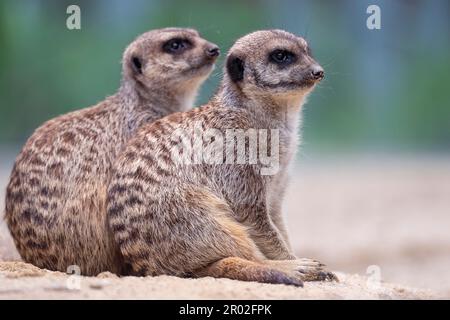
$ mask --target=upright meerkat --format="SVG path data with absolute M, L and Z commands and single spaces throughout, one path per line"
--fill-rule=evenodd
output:
M 16 160 L 7 189 L 5 215 L 7 223 L 21 257 L 26 261 L 43 268 L 64 271 L 71 265 L 78 265 L 83 275 L 94 275 L 105 270 L 120 273 L 121 256 L 107 228 L 105 203 L 107 186 L 110 177 L 112 165 L 118 153 L 139 127 L 174 112 L 183 111 L 191 108 L 199 87 L 211 72 L 219 52 L 218 47 L 202 38 L 195 29 L 165 28 L 144 33 L 128 46 L 123 55 L 121 85 L 117 93 L 94 106 L 58 117 L 47 122 L 35 131 L 26 143 Z
M 323 269 L 323 265 L 316 260 L 296 258 L 290 247 L 281 215 L 281 201 L 286 184 L 287 170 L 296 151 L 300 109 L 306 97 L 323 77 L 323 70 L 314 60 L 304 39 L 279 29 L 251 33 L 238 40 L 229 51 L 224 72 L 224 78 L 217 93 L 207 105 L 184 113 L 176 113 L 143 127 L 129 143 L 118 159 L 108 190 L 107 213 L 110 226 L 130 273 L 140 275 L 212 276 L 251 281 L 291 284 L 301 286 L 303 280 L 331 280 L 337 277 Z M 236 128 L 246 133 L 255 130 L 259 135 L 258 147 L 251 150 L 250 136 L 245 141 L 246 148 L 240 150 L 233 137 L 228 136 L 229 132 L 237 133 Z M 268 154 L 279 155 L 278 162 L 269 167 L 261 159 L 251 163 L 252 152 L 262 153 L 268 137 L 263 138 L 267 131 L 271 132 Z M 244 154 L 245 163 L 229 163 L 227 159 Z M 225 141 L 233 148 L 224 150 Z M 195 140 L 200 132 L 200 144 Z

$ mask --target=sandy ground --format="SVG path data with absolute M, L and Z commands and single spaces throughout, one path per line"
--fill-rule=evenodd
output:
M 275 285 L 236 281 L 227 279 L 215 279 L 210 277 L 198 279 L 182 279 L 169 276 L 147 277 L 126 277 L 120 278 L 110 273 L 103 273 L 96 277 L 86 277 L 68 276 L 62 273 L 42 270 L 31 265 L 20 262 L 2 262 L 0 266 L 0 299 L 46 299 L 121 299 L 125 298 L 136 299 L 421 299 L 440 298 L 430 290 L 421 290 L 383 283 L 379 284 L 367 282 L 365 278 L 357 275 L 346 275 L 338 272 L 340 283 L 305 283 L 303 289 L 284 285 Z
M 0 299 L 43 298 L 61 298 L 66 299 L 89 298 L 210 299 L 313 299 L 317 298 L 336 299 L 413 299 L 450 298 L 450 182 L 450 156 L 399 156 L 323 156 L 311 158 L 304 157 L 294 172 L 285 203 L 285 212 L 294 249 L 299 256 L 316 258 L 327 264 L 329 268 L 336 271 L 341 281 L 337 283 L 305 283 L 305 288 L 295 288 L 290 286 L 240 282 L 226 279 L 181 279 L 167 276 L 138 278 L 134 277 L 119 278 L 108 273 L 92 278 L 71 276 L 61 273 L 42 270 L 21 262 L 4 223 L 0 223 Z M 9 155 L 0 155 L 0 208 L 3 208 L 3 196 L 13 158 Z

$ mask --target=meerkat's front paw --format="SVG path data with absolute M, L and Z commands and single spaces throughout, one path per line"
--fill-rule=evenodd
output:
M 269 264 L 275 268 L 283 271 L 289 274 L 298 278 L 303 281 L 339 281 L 338 277 L 333 273 L 325 269 L 325 265 L 318 261 L 313 259 L 301 258 L 303 259 L 289 260 L 269 260 Z

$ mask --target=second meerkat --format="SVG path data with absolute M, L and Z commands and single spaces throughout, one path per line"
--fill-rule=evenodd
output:
M 66 271 L 69 265 L 79 265 L 82 275 L 94 275 L 103 271 L 121 272 L 122 260 L 119 251 L 107 229 L 105 200 L 107 184 L 110 178 L 111 168 L 116 156 L 125 144 L 143 124 L 151 122 L 177 111 L 184 111 L 191 108 L 199 87 L 211 72 L 219 52 L 218 46 L 203 39 L 194 29 L 174 28 L 165 28 L 144 33 L 128 46 L 123 54 L 121 86 L 117 93 L 94 106 L 52 119 L 36 130 L 26 143 L 16 160 L 7 189 L 5 217 L 17 248 L 24 261 L 52 270 Z
M 108 219 L 115 238 L 131 274 L 145 275 L 210 276 L 252 281 L 290 284 L 300 286 L 304 280 L 332 280 L 337 278 L 330 272 L 326 271 L 318 260 L 298 259 L 291 250 L 281 215 L 281 202 L 286 185 L 287 171 L 296 151 L 300 109 L 306 97 L 323 77 L 323 69 L 312 57 L 306 41 L 302 38 L 281 30 L 269 30 L 251 33 L 238 40 L 229 51 L 224 70 L 224 78 L 217 93 L 206 106 L 183 113 L 176 113 L 142 128 L 130 142 L 118 159 L 108 192 Z M 226 131 L 237 129 L 247 132 L 252 129 L 261 132 L 279 132 L 270 137 L 269 152 L 280 155 L 272 169 L 263 173 L 265 167 L 261 161 L 250 162 L 251 155 L 247 153 L 245 163 L 230 163 L 222 160 L 229 156 L 251 151 L 249 138 L 245 141 L 246 148 L 239 150 L 238 146 L 225 150 L 219 140 L 227 139 Z M 260 134 L 258 147 L 260 153 L 265 143 Z M 216 157 L 208 158 L 204 154 L 216 151 Z M 201 136 L 200 143 L 193 141 L 199 132 Z

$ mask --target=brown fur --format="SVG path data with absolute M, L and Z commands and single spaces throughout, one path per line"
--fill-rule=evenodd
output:
M 5 217 L 18 250 L 24 260 L 42 268 L 65 271 L 69 265 L 78 265 L 84 275 L 93 275 L 108 270 L 120 274 L 122 265 L 122 257 L 108 230 L 105 205 L 107 184 L 110 179 L 112 165 L 117 155 L 139 127 L 173 112 L 186 110 L 190 108 L 199 87 L 212 70 L 217 55 L 208 54 L 208 50 L 218 47 L 203 39 L 192 29 L 169 28 L 146 32 L 129 45 L 123 56 L 123 76 L 121 86 L 117 93 L 94 106 L 52 119 L 37 129 L 27 142 L 16 160 L 7 189 Z M 174 54 L 163 51 L 164 44 L 175 38 L 187 39 L 190 44 L 188 49 Z
M 108 220 L 122 254 L 131 274 L 145 275 L 210 276 L 262 282 L 301 285 L 303 280 L 315 280 L 336 279 L 332 273 L 325 271 L 318 261 L 307 259 L 297 259 L 290 249 L 280 211 L 282 194 L 286 184 L 287 169 L 295 152 L 299 111 L 305 97 L 323 75 L 313 78 L 311 70 L 321 70 L 309 54 L 305 40 L 283 31 L 274 30 L 256 32 L 239 39 L 228 54 L 223 82 L 217 94 L 206 106 L 183 113 L 176 113 L 142 128 L 128 144 L 116 163 L 108 194 Z M 270 175 L 262 175 L 262 163 L 218 164 L 204 162 L 188 164 L 178 161 L 188 153 L 188 148 L 179 148 L 183 141 L 191 143 L 196 132 L 204 133 L 213 128 L 224 135 L 227 129 L 280 129 L 280 157 L 279 170 Z M 278 65 L 268 60 L 275 49 L 285 49 L 294 52 L 297 59 L 288 65 Z M 219 154 L 219 160 L 226 154 L 238 155 L 239 151 L 235 148 Z M 213 147 L 213 140 L 205 139 L 200 141 L 203 147 Z M 178 135 L 181 129 L 185 134 Z

